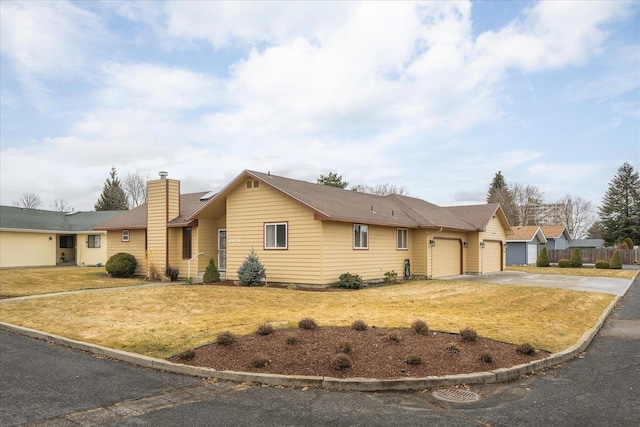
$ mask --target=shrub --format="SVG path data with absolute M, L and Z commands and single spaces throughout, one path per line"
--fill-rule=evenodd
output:
M 399 335 L 395 332 L 390 332 L 387 336 L 388 339 L 393 342 L 398 343 L 399 343 L 401 339 Z
M 460 349 L 459 348 L 455 342 L 450 342 L 445 348 L 447 351 L 455 354 L 459 354 L 460 353 Z
M 535 350 L 533 346 L 527 342 L 528 343 L 523 343 L 519 345 L 516 349 L 517 352 L 526 355 L 531 355 L 535 353 Z
M 488 364 L 493 363 L 493 358 L 491 354 L 486 352 L 482 352 L 484 353 L 481 353 L 479 359 L 481 362 L 488 363 Z
M 429 330 L 428 325 L 423 320 L 419 319 L 417 319 L 412 323 L 411 327 L 417 334 L 424 335 L 428 334 Z
M 179 275 L 179 268 L 175 268 L 168 265 L 165 269 L 165 276 L 169 278 L 172 282 L 176 281 Z
M 262 368 L 266 366 L 270 361 L 266 356 L 258 354 L 253 356 L 250 362 L 251 366 L 255 368 Z
M 571 263 L 569 259 L 560 259 L 558 262 L 558 266 L 561 268 L 567 268 L 571 267 Z
M 237 272 L 240 283 L 246 286 L 260 286 L 262 279 L 266 279 L 266 272 L 265 268 L 260 261 L 254 249 L 252 248 L 249 254 L 243 262 Z
M 605 260 L 597 260 L 595 263 L 595 268 L 598 269 L 608 269 L 610 268 L 609 261 Z
M 341 288 L 350 289 L 360 289 L 363 287 L 363 283 L 362 279 L 359 275 L 355 275 L 347 272 L 340 275 L 339 280 L 337 287 Z
M 137 266 L 137 262 L 134 256 L 130 254 L 126 253 L 117 253 L 110 257 L 105 266 L 106 270 L 111 276 L 116 277 L 131 277 L 135 274 L 135 270 Z
M 219 282 L 221 281 L 220 274 L 217 268 L 213 259 L 214 258 L 210 258 L 209 264 L 206 268 L 205 273 L 203 277 L 203 282 L 206 283 L 210 283 Z
M 384 274 L 384 279 L 385 283 L 389 284 L 393 284 L 397 283 L 398 279 L 398 274 L 393 270 L 391 271 L 389 271 Z
M 549 267 L 550 263 L 548 255 L 547 249 L 548 248 L 544 247 L 538 256 L 536 263 L 537 268 L 538 267 Z
M 337 355 L 332 359 L 331 364 L 332 368 L 336 370 L 341 370 L 349 368 L 353 366 L 353 364 L 350 358 L 346 354 L 342 353 L 341 353 Z
M 610 263 L 610 268 L 613 269 L 622 269 L 622 262 L 619 250 L 615 250 L 611 258 Z
M 184 280 L 185 285 L 192 285 L 193 283 L 193 278 L 191 277 L 186 277 Z
M 422 362 L 421 357 L 415 355 L 411 355 L 406 358 L 405 361 L 408 365 L 417 366 L 415 365 L 420 365 Z
M 475 330 L 469 327 L 466 327 L 461 330 L 460 331 L 460 335 L 463 341 L 466 342 L 475 342 L 477 339 L 477 334 Z
M 352 344 L 350 341 L 344 340 L 338 344 L 338 350 L 339 352 L 347 354 L 352 352 Z
M 287 345 L 294 345 L 298 343 L 298 338 L 294 335 L 289 335 L 286 337 L 286 341 L 285 341 Z
M 627 244 L 627 248 L 630 249 L 634 249 L 634 244 L 633 240 L 629 237 L 626 238 L 622 241 Z
M 195 358 L 196 354 L 195 348 L 194 350 L 193 348 L 184 351 L 178 354 L 178 359 L 183 360 L 191 360 Z
M 619 245 L 619 249 L 629 249 L 628 243 L 625 241 L 624 241 Z
M 581 268 L 583 263 L 581 254 L 578 248 L 575 248 L 570 259 L 571 268 L 572 267 L 577 268 Z
M 358 319 L 354 321 L 351 326 L 352 329 L 358 331 L 363 331 L 367 330 L 368 326 L 363 320 L 359 319 Z
M 317 324 L 315 320 L 312 318 L 307 318 L 309 317 L 301 319 L 298 323 L 298 327 L 301 329 L 310 330 L 314 330 L 317 328 Z
M 236 335 L 229 331 L 226 331 L 219 333 L 216 338 L 216 342 L 218 345 L 222 345 L 227 346 L 234 344 L 237 340 L 237 339 Z
M 272 334 L 275 330 L 275 329 L 270 323 L 266 322 L 261 324 L 260 324 L 255 331 L 257 335 L 262 335 L 264 336 Z

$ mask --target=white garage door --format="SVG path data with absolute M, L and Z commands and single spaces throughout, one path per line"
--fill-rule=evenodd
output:
M 532 244 L 527 244 L 527 264 L 536 264 L 538 254 L 537 251 L 538 245 L 534 243 Z
M 461 244 L 460 240 L 439 239 L 435 238 L 435 245 L 432 249 L 433 263 L 433 277 L 439 277 L 459 275 L 462 274 L 461 263 Z
M 500 271 L 502 270 L 502 247 L 501 242 L 485 241 L 485 247 L 483 250 L 483 268 L 482 272 L 485 273 Z

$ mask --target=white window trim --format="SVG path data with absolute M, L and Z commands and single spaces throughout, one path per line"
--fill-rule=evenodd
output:
M 368 245 L 369 239 L 368 224 L 353 224 L 352 231 L 353 240 L 352 245 L 354 250 L 366 250 L 370 247 Z M 356 246 L 356 238 L 355 240 L 356 227 L 360 227 L 360 241 L 362 244 L 363 228 L 366 230 L 366 245 L 362 246 Z
M 397 233 L 396 231 L 397 239 L 397 250 L 408 250 L 409 243 L 408 242 L 409 233 L 407 228 L 397 228 Z M 402 233 L 406 235 L 406 238 L 404 242 L 405 246 L 403 247 L 400 246 L 400 232 L 404 232 Z
M 126 229 L 122 229 L 124 230 L 121 230 L 121 241 L 124 242 L 129 242 L 130 240 L 130 230 Z
M 272 223 L 264 223 L 264 250 L 284 250 L 288 249 L 288 222 L 274 222 Z M 279 226 L 284 226 L 285 230 L 285 246 L 277 246 L 277 230 Z M 273 226 L 274 233 L 273 240 L 275 246 L 268 246 L 267 230 L 269 226 Z

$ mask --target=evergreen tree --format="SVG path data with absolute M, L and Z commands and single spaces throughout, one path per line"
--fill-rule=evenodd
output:
M 210 258 L 210 260 L 203 277 L 203 282 L 206 283 L 210 283 L 219 282 L 221 281 L 220 274 L 214 262 L 213 258 Z
M 549 267 L 550 263 L 550 261 L 548 255 L 547 248 L 545 247 L 544 246 L 538 257 L 536 262 L 536 266 L 539 267 Z
M 519 218 L 518 211 L 513 193 L 509 188 L 500 170 L 495 176 L 489 188 L 487 199 L 487 203 L 499 203 L 501 206 L 509 223 L 514 226 L 519 225 Z
M 327 176 L 321 174 L 319 178 L 317 179 L 317 183 L 320 184 L 336 187 L 344 189 L 348 186 L 348 182 L 342 180 L 342 175 L 338 175 L 334 172 L 330 172 Z
M 622 269 L 622 263 L 621 256 L 619 250 L 615 250 L 613 254 L 609 264 L 611 269 Z
M 94 206 L 96 211 L 123 210 L 128 210 L 128 206 L 127 197 L 123 189 L 117 176 L 115 167 L 112 167 L 109 178 L 105 182 L 103 190 L 98 200 Z
M 583 264 L 583 262 L 581 254 L 579 249 L 575 248 L 570 259 L 570 263 L 571 267 L 577 268 L 581 268 Z
M 259 260 L 258 256 L 253 248 L 252 248 L 249 254 L 240 267 L 237 272 L 241 284 L 248 286 L 258 286 L 261 284 L 261 280 L 266 278 L 266 272 L 265 268 Z
M 599 210 L 600 221 L 602 225 L 603 237 L 607 245 L 613 245 L 620 241 L 627 236 L 631 238 L 635 244 L 640 244 L 640 176 L 638 172 L 634 172 L 632 165 L 626 162 L 619 169 L 617 174 L 610 183 Z

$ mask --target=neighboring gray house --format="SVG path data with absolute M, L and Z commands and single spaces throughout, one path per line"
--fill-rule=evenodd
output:
M 506 261 L 507 265 L 535 265 L 541 246 L 546 244 L 547 240 L 543 232 L 539 226 L 521 226 L 519 227 L 512 227 L 513 234 L 506 237 L 506 243 L 507 248 L 506 253 Z
M 604 247 L 604 239 L 574 239 L 568 241 L 568 247 L 572 249 L 575 248 L 585 249 L 592 248 L 600 248 Z
M 6 206 L 0 206 L 0 268 L 69 265 L 93 265 L 107 262 L 107 240 L 105 231 L 93 231 L 94 227 L 122 213 L 121 211 L 62 212 Z
M 541 229 L 544 235 L 547 240 L 546 246 L 548 250 L 559 249 L 567 249 L 568 245 L 568 241 L 572 239 L 566 226 L 559 225 L 561 226 L 541 226 Z

